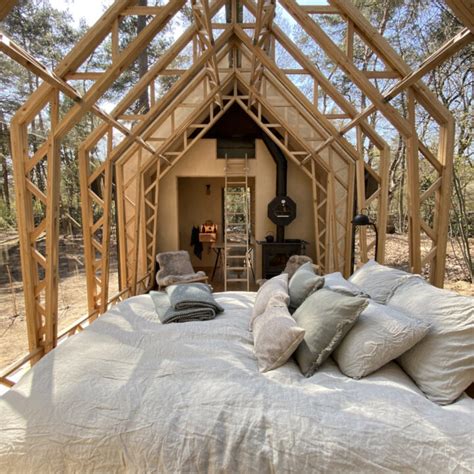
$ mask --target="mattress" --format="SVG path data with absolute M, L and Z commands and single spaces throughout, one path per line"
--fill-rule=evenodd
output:
M 141 472 L 195 472 L 226 473 L 309 472 L 472 472 L 474 464 L 473 453 L 474 402 L 465 395 L 452 405 L 441 407 L 428 400 L 394 362 L 362 380 L 353 380 L 341 374 L 331 359 L 312 378 L 304 378 L 292 360 L 280 368 L 264 374 L 259 373 L 253 351 L 253 339 L 247 328 L 255 293 L 227 292 L 216 294 L 216 299 L 226 310 L 213 321 L 160 325 L 149 295 L 134 297 L 115 306 L 81 333 L 66 341 L 45 357 L 0 399 L 0 472 Z

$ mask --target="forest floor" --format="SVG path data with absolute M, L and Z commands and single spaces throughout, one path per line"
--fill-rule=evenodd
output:
M 8 234 L 2 233 L 0 237 L 0 369 L 5 367 L 29 351 L 28 348 L 19 250 L 17 234 L 12 233 Z M 82 237 L 61 237 L 60 242 L 59 326 L 59 332 L 77 319 L 87 313 L 87 302 Z M 474 285 L 466 281 L 467 275 L 463 267 L 461 252 L 458 245 L 454 242 L 448 242 L 445 287 L 452 290 L 463 294 L 474 295 Z M 408 264 L 408 247 L 406 235 L 395 234 L 387 235 L 386 258 L 386 264 L 401 268 L 406 269 Z M 118 276 L 116 251 L 111 255 L 110 288 L 110 296 L 118 291 Z M 427 240 L 421 243 L 428 249 L 429 241 Z

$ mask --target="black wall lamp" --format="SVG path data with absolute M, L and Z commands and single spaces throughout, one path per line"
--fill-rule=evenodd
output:
M 378 257 L 378 230 L 376 224 L 371 220 L 367 214 L 363 213 L 364 209 L 359 214 L 355 215 L 351 222 L 353 226 L 353 233 L 354 235 L 353 244 L 355 244 L 355 231 L 356 227 L 361 226 L 369 226 L 373 227 L 375 234 L 375 261 Z

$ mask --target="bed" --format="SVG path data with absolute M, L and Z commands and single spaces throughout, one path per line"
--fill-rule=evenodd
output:
M 343 376 L 331 358 L 313 377 L 304 378 L 292 360 L 278 369 L 262 374 L 258 370 L 248 325 L 255 293 L 227 292 L 214 295 L 226 311 L 213 320 L 163 325 L 158 322 L 150 295 L 140 295 L 118 304 L 78 335 L 66 341 L 45 357 L 0 399 L 0 472 L 227 472 L 231 473 L 304 472 L 472 472 L 474 464 L 473 446 L 474 401 L 465 395 L 453 404 L 442 407 L 428 400 L 394 362 L 360 381 Z

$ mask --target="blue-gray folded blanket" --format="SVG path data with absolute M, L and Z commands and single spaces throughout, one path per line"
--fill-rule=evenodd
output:
M 175 322 L 197 321 L 208 320 L 215 318 L 216 314 L 225 311 L 215 300 L 208 286 L 201 283 L 194 283 L 192 284 L 172 285 L 166 288 L 166 292 L 150 292 L 156 311 L 161 322 L 164 324 Z

